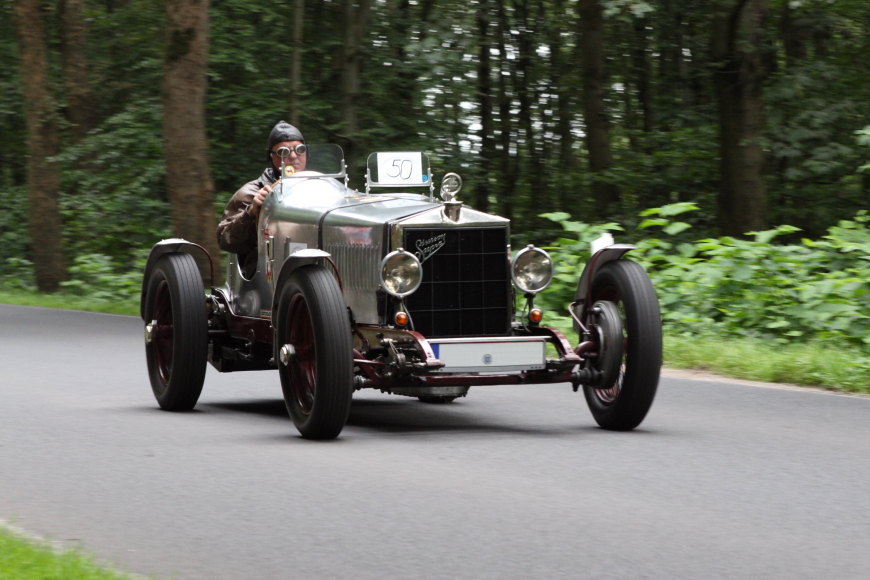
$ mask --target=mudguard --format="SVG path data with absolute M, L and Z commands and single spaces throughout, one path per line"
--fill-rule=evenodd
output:
M 610 261 L 621 259 L 628 252 L 637 248 L 636 246 L 625 244 L 612 244 L 596 252 L 586 264 L 582 273 L 579 279 L 578 286 L 574 299 L 574 312 L 580 320 L 584 320 L 585 309 L 591 305 L 591 281 L 598 269 L 605 264 Z M 575 320 L 574 325 L 575 330 L 579 335 L 581 331 Z
M 272 312 L 277 312 L 278 304 L 279 292 L 285 281 L 292 273 L 296 269 L 302 266 L 310 264 L 321 264 L 325 262 L 332 262 L 332 255 L 322 250 L 314 249 L 303 249 L 293 253 L 285 260 L 277 277 L 275 282 L 272 303 Z
M 143 283 L 140 301 L 140 317 L 144 319 L 145 297 L 149 278 L 153 269 L 160 257 L 166 254 L 173 253 L 192 253 L 191 250 L 196 249 L 201 250 L 209 260 L 210 268 L 210 286 L 214 286 L 214 264 L 212 258 L 207 250 L 198 244 L 179 238 L 169 238 L 161 241 L 154 245 L 147 260 L 143 276 Z

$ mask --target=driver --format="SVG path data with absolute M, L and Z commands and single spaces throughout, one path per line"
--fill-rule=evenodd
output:
M 244 185 L 229 200 L 217 229 L 218 244 L 221 249 L 228 252 L 238 254 L 239 264 L 246 278 L 250 278 L 256 270 L 257 256 L 257 220 L 263 203 L 280 177 L 282 158 L 279 153 L 284 154 L 283 160 L 288 168 L 292 167 L 294 172 L 304 171 L 307 161 L 307 153 L 304 137 L 297 128 L 281 120 L 272 130 L 269 136 L 266 156 L 270 165 L 259 178 Z

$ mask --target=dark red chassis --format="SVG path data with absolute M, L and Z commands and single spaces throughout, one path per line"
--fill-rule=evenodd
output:
M 594 326 L 586 327 L 581 320 L 591 305 L 591 288 L 589 282 L 596 268 L 609 261 L 620 259 L 633 246 L 619 245 L 594 255 L 581 277 L 575 302 L 569 307 L 582 340 L 575 349 L 559 330 L 530 323 L 515 324 L 512 335 L 543 337 L 555 347 L 558 358 L 548 359 L 545 369 L 518 373 L 460 374 L 456 373 L 432 374 L 445 365 L 436 358 L 428 341 L 422 334 L 409 330 L 356 324 L 349 315 L 354 339 L 354 364 L 358 371 L 355 381 L 356 388 L 373 388 L 385 390 L 419 387 L 474 386 L 518 384 L 543 384 L 571 382 L 575 390 L 582 384 L 597 385 L 603 375 L 588 362 L 597 359 L 603 338 Z M 272 320 L 242 316 L 235 313 L 224 289 L 211 287 L 211 295 L 207 297 L 209 338 L 207 360 L 219 372 L 277 369 L 280 344 L 276 344 Z M 145 271 L 145 280 L 160 256 L 171 253 L 198 251 L 209 261 L 212 284 L 214 280 L 213 259 L 202 246 L 180 239 L 166 240 L 155 246 Z M 340 271 L 330 258 L 329 263 L 337 278 L 339 285 L 343 288 Z M 145 294 L 143 286 L 143 308 L 145 303 Z
M 594 340 L 583 341 L 575 350 L 561 332 L 553 328 L 531 325 L 514 327 L 514 336 L 543 337 L 554 346 L 558 357 L 547 360 L 546 369 L 520 373 L 466 374 L 432 374 L 444 365 L 435 355 L 426 337 L 410 330 L 353 324 L 351 328 L 354 338 L 354 364 L 359 371 L 355 380 L 357 388 L 373 388 L 387 390 L 398 388 L 446 386 L 472 386 L 514 384 L 576 383 L 585 382 L 585 373 L 573 369 L 584 361 L 581 356 L 594 357 L 597 345 Z M 222 289 L 213 289 L 209 301 L 209 361 L 220 373 L 247 370 L 264 370 L 277 368 L 277 359 L 272 320 L 239 316 L 233 312 L 227 297 Z

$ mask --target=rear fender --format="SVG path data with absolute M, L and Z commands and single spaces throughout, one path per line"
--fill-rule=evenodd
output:
M 637 249 L 637 247 L 629 244 L 613 244 L 602 249 L 595 253 L 586 264 L 582 273 L 579 279 L 578 286 L 574 299 L 574 313 L 580 320 L 584 320 L 584 315 L 586 310 L 591 304 L 591 281 L 597 271 L 605 264 L 610 261 L 622 259 L 627 252 Z M 574 325 L 575 331 L 580 334 L 581 330 L 575 320 Z
M 147 287 L 151 274 L 157 262 L 163 255 L 173 253 L 193 253 L 192 250 L 201 250 L 208 259 L 210 267 L 210 286 L 214 286 L 214 264 L 212 258 L 207 250 L 201 245 L 179 238 L 172 238 L 163 240 L 154 245 L 147 260 L 143 276 L 143 282 L 140 303 L 140 315 L 144 321 L 145 315 L 144 310 Z

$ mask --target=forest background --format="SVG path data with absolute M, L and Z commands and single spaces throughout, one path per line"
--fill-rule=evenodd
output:
M 353 186 L 361 186 L 366 155 L 379 149 L 428 151 L 437 174 L 457 170 L 467 183 L 460 197 L 472 207 L 511 217 L 514 246 L 534 241 L 552 249 L 561 271 L 544 303 L 561 313 L 587 255 L 589 238 L 607 229 L 643 246 L 638 257 L 656 281 L 669 333 L 688 336 L 706 332 L 788 341 L 837 338 L 870 355 L 870 237 L 864 210 L 870 200 L 870 7 L 866 0 L 361 0 L 165 0 L 0 0 L 0 290 L 61 292 L 136 300 L 142 262 L 153 242 L 175 235 L 199 242 L 217 254 L 214 232 L 219 214 L 232 192 L 263 171 L 267 132 L 281 118 L 299 125 L 310 143 L 338 142 L 347 154 Z

